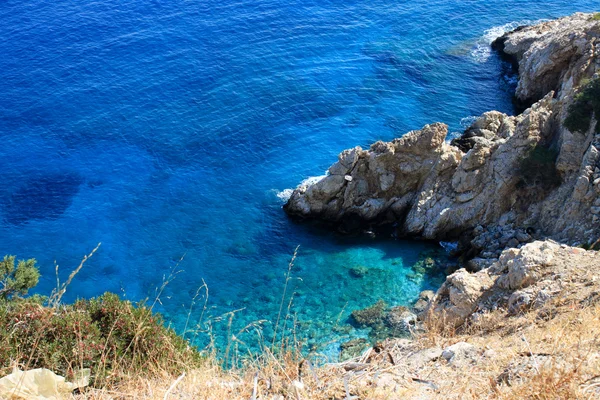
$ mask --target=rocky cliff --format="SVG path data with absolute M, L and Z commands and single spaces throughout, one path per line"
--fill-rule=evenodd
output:
M 383 225 L 394 226 L 398 235 L 440 240 L 457 239 L 462 236 L 469 249 L 469 258 L 478 255 L 493 261 L 503 249 L 539 238 L 550 238 L 572 244 L 592 243 L 600 237 L 600 141 L 592 105 L 580 95 L 600 74 L 600 22 L 593 14 L 579 14 L 532 26 L 518 28 L 496 40 L 494 47 L 518 69 L 519 81 L 515 96 L 520 105 L 530 105 L 519 115 L 511 116 L 494 111 L 483 114 L 457 139 L 447 142 L 448 127 L 441 123 L 431 124 L 389 142 L 376 142 L 367 150 L 358 147 L 343 151 L 324 179 L 297 187 L 284 208 L 291 216 L 328 221 L 347 231 Z M 572 131 L 565 127 L 565 120 L 588 113 L 589 125 Z M 475 270 L 486 264 L 480 258 Z

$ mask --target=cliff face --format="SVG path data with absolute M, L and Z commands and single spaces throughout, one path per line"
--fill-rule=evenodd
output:
M 438 122 L 389 142 L 376 142 L 366 151 L 359 147 L 342 152 L 335 164 L 330 167 L 328 176 L 316 183 L 303 185 L 295 189 L 284 209 L 291 215 L 329 221 L 346 230 L 393 223 L 400 235 L 415 236 L 437 240 L 457 238 L 467 231 L 475 254 L 485 247 L 484 257 L 497 257 L 503 248 L 530 241 L 537 237 L 547 237 L 570 242 L 593 242 L 600 237 L 600 135 L 596 134 L 594 117 L 587 132 L 570 132 L 563 124 L 580 88 L 600 71 L 600 23 L 589 14 L 575 15 L 529 27 L 522 27 L 499 38 L 493 46 L 518 67 L 519 77 L 516 100 L 532 106 L 516 117 L 493 111 L 483 114 L 457 140 L 446 142 L 447 126 Z

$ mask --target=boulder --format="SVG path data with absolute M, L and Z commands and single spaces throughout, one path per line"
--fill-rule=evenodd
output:
M 385 315 L 385 321 L 388 326 L 395 331 L 401 331 L 408 332 L 415 329 L 417 321 L 417 316 L 413 313 L 409 311 L 406 307 L 399 306 L 397 307 L 392 307 L 390 311 Z
M 447 347 L 443 351 L 441 355 L 449 364 L 456 366 L 461 365 L 467 363 L 473 363 L 479 356 L 479 351 L 474 345 L 464 342 L 459 342 Z

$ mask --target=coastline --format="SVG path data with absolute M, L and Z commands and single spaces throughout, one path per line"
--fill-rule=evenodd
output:
M 51 337 L 57 331 L 69 340 L 60 366 L 70 379 L 91 365 L 101 381 L 68 389 L 65 398 L 111 399 L 116 397 L 228 399 L 289 399 L 490 398 L 507 399 L 538 398 L 589 398 L 600 394 L 599 366 L 600 356 L 600 255 L 597 249 L 600 239 L 600 135 L 593 101 L 600 76 L 600 14 L 578 14 L 507 32 L 494 45 L 519 65 L 518 102 L 531 105 L 519 115 L 511 116 L 490 110 L 475 120 L 460 137 L 447 142 L 448 126 L 437 122 L 389 142 L 376 142 L 367 151 L 358 147 L 342 152 L 324 179 L 303 182 L 292 194 L 284 209 L 293 217 L 322 222 L 347 233 L 386 228 L 397 236 L 431 241 L 456 240 L 463 268 L 449 273 L 439 290 L 423 292 L 412 309 L 379 303 L 352 313 L 353 322 L 373 333 L 373 343 L 355 341 L 342 345 L 342 361 L 326 364 L 316 353 L 305 354 L 302 342 L 295 337 L 295 319 L 284 300 L 296 253 L 290 262 L 272 343 L 262 343 L 261 352 L 243 360 L 237 358 L 241 332 L 229 332 L 225 368 L 212 348 L 200 353 L 153 316 L 151 307 L 135 306 L 111 295 L 70 306 L 49 306 L 40 298 L 10 298 L 4 303 L 5 333 L 18 338 L 17 365 L 27 369 L 32 361 L 43 366 L 56 358 Z M 583 105 L 587 124 L 570 125 L 575 107 Z M 369 266 L 352 265 L 346 271 L 358 280 L 367 275 Z M 281 326 L 294 334 L 276 341 L 280 318 L 287 307 Z M 424 256 L 419 274 L 436 266 Z M 105 375 L 108 353 L 117 367 Z M 403 338 L 389 338 L 389 330 L 402 331 Z M 235 311 L 223 316 L 230 328 Z M 50 347 L 37 347 L 50 336 Z M 67 360 L 71 349 L 80 358 Z M 107 354 L 102 344 L 111 343 Z M 36 350 L 47 357 L 34 356 Z

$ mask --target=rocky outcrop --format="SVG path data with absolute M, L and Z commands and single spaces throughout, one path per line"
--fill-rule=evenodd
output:
M 393 225 L 398 235 L 440 240 L 455 239 L 467 234 L 471 258 L 481 253 L 488 259 L 496 258 L 505 247 L 521 245 L 541 236 L 571 243 L 594 242 L 600 235 L 600 136 L 595 134 L 592 125 L 587 133 L 572 133 L 562 125 L 581 82 L 595 77 L 600 69 L 598 54 L 600 39 L 600 23 L 589 14 L 576 15 L 529 27 L 523 27 L 505 35 L 496 42 L 496 47 L 517 63 L 520 77 L 516 97 L 533 105 L 516 117 L 493 111 L 483 114 L 460 137 L 450 143 L 446 142 L 447 126 L 439 123 L 428 125 L 392 141 L 374 143 L 367 151 L 358 147 L 342 152 L 326 177 L 315 183 L 302 185 L 295 190 L 285 207 L 288 214 L 298 217 L 330 221 L 344 231 L 358 230 L 379 225 Z
M 519 80 L 516 92 L 516 98 L 522 102 L 531 104 L 539 100 L 551 91 L 558 93 L 560 98 L 568 95 L 580 83 L 581 79 L 593 75 L 597 68 L 599 47 L 600 23 L 590 14 L 578 13 L 568 17 L 541 23 L 531 26 L 523 26 L 498 38 L 492 46 L 513 61 L 519 72 Z
M 476 273 L 469 273 L 465 269 L 461 269 L 450 275 L 431 301 L 428 309 L 422 312 L 421 319 L 432 318 L 444 325 L 458 327 L 484 313 L 499 309 L 505 309 L 510 316 L 525 311 L 541 309 L 550 299 L 559 299 L 565 297 L 570 290 L 582 299 L 594 293 L 594 285 L 580 283 L 596 281 L 594 274 L 600 267 L 600 257 L 598 253 L 564 245 L 551 241 L 536 241 L 518 249 L 512 248 L 505 250 L 496 262 L 489 267 Z

